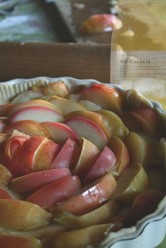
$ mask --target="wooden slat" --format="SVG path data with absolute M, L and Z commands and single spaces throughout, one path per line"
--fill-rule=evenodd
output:
M 28 78 L 38 76 L 48 76 L 52 77 L 65 76 L 70 76 L 78 78 L 93 78 L 105 82 L 109 82 L 110 74 L 109 76 L 110 66 L 110 46 L 104 45 L 92 45 L 69 43 L 68 44 L 64 43 L 27 43 L 23 44 L 15 43 L 6 43 L 2 42 L 0 45 L 0 81 L 3 81 L 15 78 Z

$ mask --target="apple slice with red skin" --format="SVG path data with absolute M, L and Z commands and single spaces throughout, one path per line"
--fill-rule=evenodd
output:
M 7 190 L 7 189 L 0 187 L 0 199 L 12 199 L 12 197 Z
M 20 104 L 15 104 L 11 110 L 8 115 L 9 117 L 13 115 L 17 112 L 25 108 L 30 107 L 36 107 L 34 106 L 41 107 L 45 107 L 55 110 L 60 113 L 62 112 L 54 106 L 54 105 L 49 102 L 45 100 L 39 99 L 35 99 L 37 100 L 32 100 L 24 102 Z
M 70 138 L 74 140 L 78 141 L 79 137 L 78 137 L 77 133 L 68 126 L 66 124 L 59 122 L 41 122 L 40 125 L 47 131 L 48 135 L 47 137 L 52 140 L 58 143 L 58 144 L 62 144 L 68 139 L 66 138 Z
M 46 141 L 42 143 L 38 150 L 37 150 L 35 154 L 34 159 L 33 171 L 37 171 L 42 170 L 49 169 L 52 162 L 59 152 L 60 150 L 60 145 L 51 140 L 47 139 Z
M 39 146 L 34 152 L 33 161 L 34 162 L 31 168 L 32 171 L 42 170 L 44 169 L 48 169 L 53 160 L 58 153 L 60 148 L 59 144 L 56 143 L 46 138 L 45 137 Z M 26 147 L 26 142 L 23 147 L 22 148 L 22 152 L 25 154 L 27 151 L 29 146 Z M 27 141 L 30 145 L 30 148 L 35 139 L 35 136 L 33 137 L 31 137 L 31 140 Z M 28 161 L 26 161 L 27 167 L 29 166 L 28 163 Z M 28 155 L 27 153 L 27 157 L 28 159 Z M 30 156 L 31 158 L 31 154 L 29 154 Z M 40 137 L 38 136 L 36 136 L 36 137 Z M 25 164 L 24 165 L 25 167 Z
M 114 154 L 110 148 L 106 146 L 104 148 L 95 162 L 89 171 L 85 178 L 85 182 L 92 182 L 92 181 L 97 179 L 102 176 L 108 172 L 110 172 L 114 166 L 116 162 L 116 158 Z
M 17 177 L 22 175 L 26 173 L 25 172 L 21 165 L 12 159 L 11 159 L 8 157 L 3 156 L 2 158 L 1 156 L 1 163 L 3 163 L 3 164 L 11 174 L 13 178 L 14 177 Z
M 79 152 L 79 147 L 77 142 L 69 138 L 68 138 L 60 150 L 55 158 L 52 162 L 50 166 L 50 169 L 57 168 L 69 168 L 74 164 L 76 159 L 79 156 L 77 155 Z
M 40 240 L 35 238 L 25 237 L 18 236 L 14 236 L 6 235 L 8 234 L 2 235 L 0 233 L 0 242 L 1 248 L 42 248 L 42 245 Z
M 24 173 L 22 174 L 24 174 L 28 173 L 32 171 L 34 166 L 34 159 L 37 149 L 39 149 L 40 146 L 42 142 L 44 142 L 47 138 L 40 136 L 34 136 L 30 138 L 25 143 L 23 147 L 22 146 L 18 147 L 21 149 L 17 149 L 17 151 L 12 157 L 13 162 L 17 163 L 15 164 L 20 164 Z
M 116 162 L 114 168 L 113 166 L 113 170 L 119 174 L 127 167 L 130 161 L 130 156 L 128 150 L 128 149 L 123 141 L 118 137 L 115 136 L 110 139 L 109 146 L 115 155 L 116 159 Z
M 91 211 L 110 199 L 117 186 L 117 183 L 112 173 L 107 173 L 107 174 L 100 178 L 97 182 L 93 183 L 93 185 L 86 185 L 86 189 L 82 189 L 82 190 L 83 191 L 78 194 L 74 195 L 66 200 L 58 203 L 49 210 L 56 216 L 64 212 L 69 212 L 76 215 L 81 215 Z
M 45 120 L 54 122 L 55 121 L 62 122 L 64 119 L 62 115 L 62 114 L 51 108 L 46 107 L 42 106 L 29 106 L 31 107 L 26 107 L 17 111 L 17 112 L 10 116 L 10 121 L 11 123 L 22 120 L 32 120 L 40 122 L 46 121 Z
M 70 197 L 74 194 L 80 190 L 81 184 L 79 178 L 76 176 L 69 175 L 61 178 L 51 183 L 50 183 L 36 191 L 27 198 L 26 201 L 31 202 L 38 205 L 43 208 L 46 209 L 54 205 L 55 204 L 60 201 L 63 201 Z
M 17 154 L 17 151 L 21 148 L 25 141 L 29 139 L 29 136 L 20 135 L 14 136 L 16 135 L 12 136 L 7 140 L 5 147 L 5 155 L 10 158 L 12 159 L 15 154 L 16 152 Z
M 39 170 L 48 169 L 53 160 L 57 154 L 59 150 L 60 146 L 54 142 L 50 140 L 45 137 L 39 136 L 34 136 L 26 139 L 26 137 L 22 136 L 18 136 L 18 138 L 15 136 L 10 139 L 5 148 L 5 155 L 4 162 L 7 167 L 12 174 L 16 176 L 26 174 L 30 172 Z M 22 142 L 26 144 L 19 143 Z
M 17 130 L 31 136 L 35 136 L 39 135 L 40 136 L 44 136 L 48 137 L 49 135 L 47 130 L 41 126 L 39 122 L 31 120 L 21 120 L 13 123 L 7 124 L 3 131 L 3 132 L 7 134 L 12 134 L 14 130 Z
M 14 191 L 19 192 L 23 192 L 34 191 L 56 180 L 65 176 L 71 175 L 70 170 L 67 168 L 58 168 L 56 169 L 52 169 L 34 172 L 15 178 L 10 182 L 10 188 Z
M 105 120 L 102 114 L 96 112 L 85 110 L 80 110 L 72 112 L 65 116 L 65 118 L 70 119 L 68 118 L 77 117 L 83 117 L 89 119 L 98 125 L 105 133 L 108 139 L 110 139 L 111 135 L 110 130 L 109 132 L 109 128 L 108 121 L 105 121 Z
M 82 179 L 84 178 L 96 160 L 100 153 L 100 151 L 98 147 L 93 143 L 90 140 L 83 138 L 80 141 L 80 150 L 78 151 L 78 155 L 76 154 L 78 156 L 77 161 L 76 160 L 72 169 L 73 173 L 77 175 Z
M 20 164 L 23 169 L 24 173 L 25 174 L 30 173 L 30 172 L 39 170 L 48 169 L 51 163 L 58 152 L 60 147 L 59 145 L 45 137 L 39 136 L 32 136 L 25 142 L 21 148 L 15 155 L 13 158 L 17 163 L 18 164 Z
M 2 155 L 1 159 L 1 163 L 5 166 L 10 173 L 11 173 L 12 177 L 17 177 L 22 175 L 25 174 L 25 170 L 20 163 L 17 163 L 12 157 L 12 159 L 6 156 L 4 156 Z
M 7 140 L 3 148 L 4 151 L 1 158 L 2 159 L 1 161 L 14 177 L 17 176 L 24 174 L 24 169 L 21 165 L 21 164 L 16 161 L 15 157 L 20 151 L 25 141 L 29 139 L 29 137 L 27 136 L 21 135 L 17 135 L 19 136 L 12 136 L 8 139 Z
M 142 130 L 146 133 L 152 135 L 157 135 L 159 136 L 163 134 L 165 129 L 164 121 L 162 126 L 162 124 L 159 117 L 158 113 L 153 109 L 145 107 L 139 107 L 129 112 L 129 115 L 136 121 L 140 128 Z
M 114 88 L 103 84 L 99 84 L 93 83 L 92 85 L 85 87 L 84 88 L 79 90 L 78 95 L 79 93 L 79 100 L 88 100 L 93 102 L 102 106 L 102 108 L 111 110 L 117 112 L 121 109 L 122 101 L 121 97 L 118 91 Z
M 87 118 L 83 117 L 71 117 L 64 122 L 77 133 L 79 137 L 83 137 L 90 140 L 92 142 L 100 149 L 103 149 L 105 145 L 109 144 L 108 143 L 108 139 L 105 133 L 101 127 L 99 126 L 93 121 Z

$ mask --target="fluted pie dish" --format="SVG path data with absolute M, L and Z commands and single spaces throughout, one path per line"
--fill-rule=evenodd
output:
M 16 79 L 0 84 L 0 247 L 49 248 L 70 248 L 93 247 L 114 248 L 131 247 L 152 248 L 160 244 L 166 233 L 165 161 L 166 151 L 165 127 L 166 115 L 159 104 L 148 100 L 136 90 L 124 90 L 114 84 L 104 84 L 92 79 L 79 79 L 68 77 L 55 78 L 40 77 L 31 79 Z

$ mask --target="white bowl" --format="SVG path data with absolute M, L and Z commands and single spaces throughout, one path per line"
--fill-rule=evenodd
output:
M 100 243 L 98 247 L 109 248 L 144 248 L 153 248 L 157 246 L 161 243 L 164 238 L 166 234 L 166 195 L 159 204 L 156 210 L 152 213 L 137 222 L 135 226 L 128 228 L 123 228 L 116 232 L 111 232 L 107 234 L 104 240 Z M 16 79 L 5 82 L 0 83 L 0 104 L 7 102 L 8 100 L 12 98 L 17 94 L 23 92 L 33 85 L 39 83 L 44 85 L 50 82 L 55 82 L 59 80 L 63 80 L 67 85 L 67 86 L 71 88 L 75 86 L 75 84 L 80 84 L 101 83 L 97 81 L 92 79 L 77 79 L 70 77 L 53 78 L 45 77 L 39 77 L 31 79 Z M 138 91 L 132 90 L 127 91 L 128 97 L 132 102 L 132 103 L 140 105 L 140 100 L 145 105 L 153 106 L 166 115 L 165 111 L 162 110 L 160 104 L 152 102 L 143 97 Z M 119 88 L 119 86 L 111 85 Z M 123 89 L 119 89 L 123 91 Z

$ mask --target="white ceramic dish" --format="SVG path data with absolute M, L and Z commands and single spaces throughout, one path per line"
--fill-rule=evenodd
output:
M 103 241 L 98 247 L 111 248 L 125 248 L 123 247 L 132 248 L 153 248 L 157 246 L 161 243 L 164 238 L 166 234 L 166 195 L 158 206 L 155 212 L 147 216 L 141 220 L 137 222 L 135 226 L 128 228 L 124 228 L 116 232 L 112 232 L 107 234 L 105 239 Z M 95 80 L 87 79 L 84 80 L 80 79 L 76 79 L 69 77 L 58 78 L 38 77 L 39 78 L 27 79 L 18 79 L 0 83 L 0 104 L 7 102 L 8 100 L 12 98 L 17 94 L 26 90 L 31 86 L 38 83 L 46 84 L 50 82 L 55 82 L 59 80 L 63 80 L 69 87 L 74 87 L 75 84 L 88 84 L 94 82 L 100 83 Z M 129 90 L 128 95 L 135 104 L 140 104 L 139 98 L 145 105 L 156 106 L 161 112 L 161 107 L 159 104 L 151 102 L 144 98 L 140 93 L 136 91 Z M 164 115 L 166 113 L 163 111 Z

